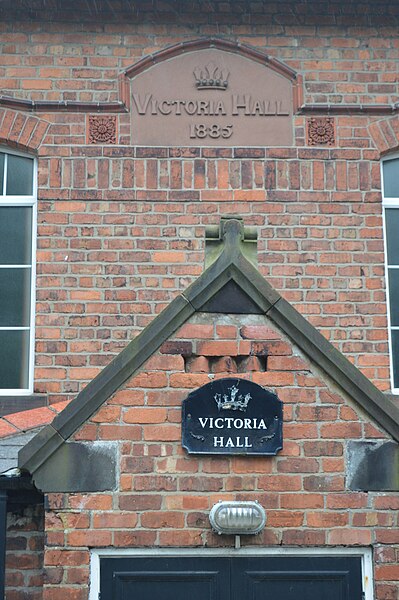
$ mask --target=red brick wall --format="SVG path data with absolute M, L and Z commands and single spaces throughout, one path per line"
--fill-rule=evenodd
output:
M 219 222 L 220 215 L 239 214 L 247 225 L 256 225 L 259 231 L 258 254 L 260 271 L 273 286 L 349 357 L 383 390 L 389 388 L 384 272 L 378 153 L 372 149 L 265 149 L 254 153 L 231 150 L 193 150 L 194 158 L 173 159 L 167 149 L 146 151 L 152 158 L 131 158 L 132 149 L 84 148 L 78 150 L 92 154 L 86 165 L 83 158 L 41 159 L 40 182 L 46 186 L 53 167 L 63 172 L 58 184 L 62 190 L 42 189 L 39 216 L 37 351 L 36 391 L 50 393 L 54 400 L 59 400 L 80 389 L 82 382 L 90 380 L 116 352 L 178 293 L 203 271 L 205 226 Z M 43 199 L 57 194 L 57 200 Z M 364 118 L 353 118 L 354 125 Z M 98 189 L 100 174 L 104 182 Z M 102 158 L 103 153 L 117 157 Z
M 44 535 L 43 530 L 44 520 L 42 504 L 32 506 L 14 508 L 7 516 L 7 543 L 6 566 L 6 600 L 42 600 L 43 575 L 43 557 Z
M 309 117 L 295 116 L 295 146 L 290 148 L 241 149 L 135 148 L 129 114 L 117 114 L 117 144 L 87 144 L 88 113 L 37 113 L 0 109 L 0 141 L 39 152 L 39 223 L 37 297 L 37 366 L 34 391 L 48 393 L 51 402 L 71 398 L 140 329 L 203 270 L 204 227 L 226 213 L 242 215 L 246 224 L 259 227 L 259 268 L 269 281 L 384 391 L 389 387 L 379 164 L 380 152 L 399 147 L 397 117 L 336 115 L 333 146 L 308 146 L 306 132 Z M 31 13 L 3 4 L 1 77 L 2 93 L 31 100 L 117 101 L 119 74 L 139 59 L 170 44 L 210 35 L 249 44 L 286 63 L 303 77 L 304 103 L 389 103 L 397 100 L 397 24 L 399 12 L 397 2 L 355 2 L 259 3 L 251 9 L 243 2 L 209 2 L 206 11 L 193 3 L 171 1 L 151 11 L 143 2 L 128 20 L 117 3 L 84 3 L 71 11 L 63 5 L 48 18 L 48 11 L 35 10 L 41 3 L 32 2 Z
M 243 545 L 274 546 L 373 546 L 375 555 L 376 600 L 395 600 L 398 593 L 398 563 L 397 494 L 347 491 L 345 460 L 348 440 L 386 439 L 386 434 L 376 427 L 348 400 L 342 397 L 293 346 L 261 317 L 198 315 L 182 328 L 172 340 L 165 343 L 157 354 L 75 434 L 74 439 L 82 441 L 117 441 L 120 454 L 120 474 L 116 492 L 96 494 L 50 494 L 46 523 L 47 545 L 45 555 L 46 577 L 52 584 L 45 587 L 44 598 L 57 600 L 69 593 L 82 600 L 87 598 L 89 551 L 90 547 L 232 547 L 234 539 L 211 533 L 208 517 L 209 510 L 219 499 L 258 500 L 267 510 L 267 526 L 259 536 L 242 538 Z M 235 375 L 245 363 L 245 372 L 237 375 L 273 389 L 284 403 L 284 449 L 275 457 L 241 457 L 188 455 L 181 447 L 181 402 L 191 391 L 215 378 Z M 57 573 L 57 581 L 52 580 L 53 572 Z

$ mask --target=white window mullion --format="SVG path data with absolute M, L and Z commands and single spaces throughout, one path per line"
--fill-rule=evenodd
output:
M 3 186 L 2 195 L 5 196 L 6 196 L 7 183 L 8 163 L 8 154 L 5 154 L 4 163 L 3 182 Z
M 33 392 L 34 380 L 35 350 L 35 320 L 36 298 L 36 255 L 37 209 L 37 204 L 36 202 L 32 208 L 32 238 L 31 261 L 31 297 L 30 320 L 30 345 L 29 368 L 28 380 L 29 384 L 29 389 Z M 36 176 L 35 181 L 34 190 L 36 187 Z
M 0 327 L 0 331 L 28 331 L 31 329 L 30 326 L 22 327 L 24 326 L 18 327 L 13 327 L 9 326 L 11 327 Z
M 399 394 L 399 347 L 398 343 L 399 325 L 394 325 L 392 322 L 393 309 L 397 309 L 399 314 L 399 297 L 393 297 L 394 292 L 390 283 L 390 273 L 391 277 L 399 267 L 399 256 L 392 256 L 392 221 L 388 224 L 389 216 L 392 220 L 392 212 L 388 217 L 387 211 L 395 211 L 395 217 L 399 208 L 399 155 L 394 155 L 381 162 L 381 177 L 382 183 L 383 205 L 384 246 L 385 264 L 386 294 L 388 333 L 388 338 L 390 361 L 390 365 L 391 385 L 393 393 Z M 389 172 L 389 186 L 383 175 Z M 397 183 L 395 178 L 391 177 L 397 167 Z M 399 225 L 398 230 L 395 235 L 399 236 Z M 388 254 L 388 248 L 390 248 L 390 257 Z M 397 290 L 395 292 L 397 296 Z
M 0 218 L 8 218 L 3 223 L 3 249 L 5 256 L 0 254 L 0 270 L 4 287 L 2 295 L 6 303 L 0 328 L 0 357 L 3 367 L 0 371 L 0 396 L 9 395 L 25 395 L 33 392 L 35 291 L 36 230 L 37 226 L 36 205 L 37 178 L 35 160 L 31 157 L 21 153 L 3 149 L 3 186 L 0 192 Z M 26 270 L 26 277 L 30 276 L 30 287 L 25 286 L 22 270 Z M 19 239 L 24 245 L 19 252 L 15 249 Z M 18 212 L 12 212 L 13 208 L 21 212 L 21 224 Z M 32 244 L 27 246 L 28 234 Z M 16 264 L 7 264 L 7 260 L 16 262 Z M 12 282 L 13 286 L 8 289 L 8 282 Z M 14 309 L 14 301 L 17 297 L 16 307 Z M 11 212 L 2 212 L 9 208 Z M 8 186 L 11 194 L 7 195 Z M 9 178 L 9 167 L 12 171 Z M 12 162 L 8 157 L 12 154 Z M 22 278 L 17 275 L 18 271 Z
M 4 265 L 0 265 L 0 269 L 31 269 L 32 267 L 32 265 L 26 265 L 2 264 Z

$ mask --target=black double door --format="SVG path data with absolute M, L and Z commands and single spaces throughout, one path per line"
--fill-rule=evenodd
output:
M 303 556 L 226 557 L 178 557 L 102 558 L 100 564 L 100 600 L 362 600 L 361 569 L 361 562 L 359 557 L 349 557 Z

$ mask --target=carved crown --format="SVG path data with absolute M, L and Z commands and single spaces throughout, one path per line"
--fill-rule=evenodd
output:
M 231 394 L 215 394 L 214 398 L 219 410 L 228 410 L 226 409 L 245 411 L 252 397 L 248 392 L 244 397 L 241 393 L 238 396 L 239 390 L 238 386 L 234 385 L 228 389 Z
M 218 67 L 214 62 L 210 62 L 202 68 L 200 67 L 196 67 L 193 72 L 196 80 L 196 85 L 197 89 L 203 89 L 226 90 L 228 86 L 229 70 Z

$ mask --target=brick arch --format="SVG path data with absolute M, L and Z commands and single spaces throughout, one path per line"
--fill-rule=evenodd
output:
M 243 44 L 216 38 L 204 38 L 195 40 L 188 41 L 174 45 L 159 51 L 144 58 L 132 66 L 125 70 L 124 75 L 128 78 L 134 77 L 154 65 L 166 60 L 193 51 L 214 48 L 237 54 L 253 60 L 267 66 L 293 82 L 297 79 L 297 73 L 292 69 L 278 60 L 250 46 Z
M 37 151 L 42 143 L 50 124 L 46 121 L 37 117 L 31 115 L 27 115 L 18 111 L 7 109 L 0 109 L 0 144 L 2 144 L 30 152 Z
M 371 124 L 368 129 L 375 146 L 381 155 L 387 154 L 387 153 L 399 150 L 399 115 L 385 118 Z

